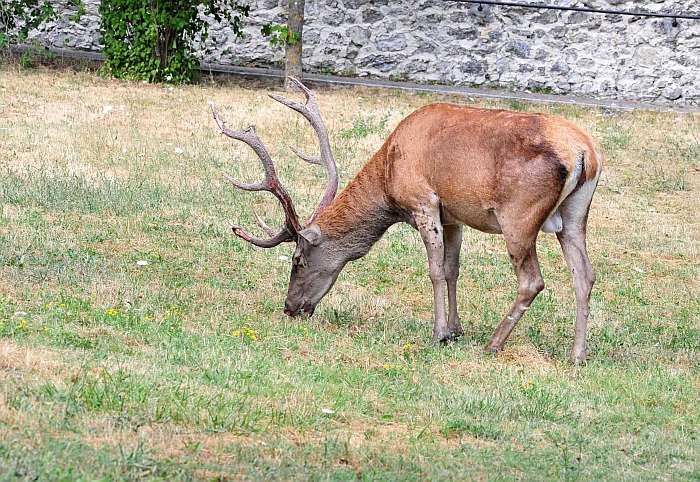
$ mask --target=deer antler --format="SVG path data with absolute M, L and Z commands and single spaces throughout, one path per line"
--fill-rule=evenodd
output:
M 236 187 L 246 191 L 268 191 L 277 197 L 285 213 L 284 228 L 276 233 L 254 212 L 259 225 L 271 237 L 267 239 L 253 238 L 240 227 L 231 223 L 232 231 L 239 237 L 259 247 L 273 247 L 287 241 L 296 241 L 298 232 L 313 221 L 320 212 L 334 199 L 338 185 L 338 177 L 337 168 L 330 147 L 330 141 L 319 111 L 317 100 L 311 91 L 295 78 L 289 77 L 305 95 L 306 103 L 302 104 L 298 102 L 276 94 L 270 94 L 271 98 L 289 107 L 303 115 L 311 124 L 319 138 L 320 152 L 319 156 L 309 156 L 292 147 L 293 152 L 302 159 L 310 163 L 322 165 L 328 174 L 328 183 L 326 191 L 318 206 L 302 225 L 299 221 L 291 198 L 277 176 L 270 154 L 257 135 L 253 126 L 243 130 L 229 130 L 220 118 L 215 105 L 211 105 L 214 118 L 221 132 L 228 137 L 244 142 L 252 148 L 262 163 L 265 175 L 261 182 L 252 184 L 244 183 L 223 172 L 224 177 Z
M 265 174 L 263 180 L 258 183 L 252 184 L 243 183 L 224 172 L 223 176 L 236 187 L 246 191 L 268 191 L 277 197 L 285 213 L 285 224 L 282 230 L 276 233 L 265 224 L 259 216 L 255 214 L 259 224 L 271 237 L 267 239 L 261 239 L 250 236 L 242 228 L 230 223 L 234 233 L 243 239 L 257 246 L 266 248 L 277 246 L 283 242 L 295 240 L 298 232 L 301 228 L 291 197 L 281 183 L 276 173 L 271 156 L 256 133 L 253 125 L 244 130 L 232 130 L 227 128 L 219 116 L 216 106 L 212 104 L 211 106 L 214 118 L 219 128 L 224 135 L 243 142 L 250 146 L 260 159 Z
M 325 207 L 331 203 L 336 194 L 338 186 L 338 173 L 336 164 L 332 153 L 328 134 L 320 114 L 318 103 L 313 93 L 297 79 L 293 77 L 287 77 L 300 88 L 306 99 L 306 103 L 302 104 L 298 102 L 276 94 L 269 94 L 270 97 L 298 112 L 308 120 L 317 134 L 319 140 L 320 152 L 319 156 L 310 156 L 305 154 L 293 147 L 291 149 L 297 156 L 307 162 L 323 166 L 328 176 L 328 182 L 326 190 L 318 206 L 302 225 L 307 227 Z

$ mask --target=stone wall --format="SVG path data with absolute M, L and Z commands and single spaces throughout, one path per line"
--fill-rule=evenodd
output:
M 607 98 L 696 104 L 700 102 L 700 20 L 649 18 L 483 5 L 437 0 L 306 0 L 303 57 L 306 71 L 460 85 L 526 89 Z M 260 34 L 260 25 L 268 22 L 285 23 L 285 0 L 249 0 L 253 10 L 242 38 L 236 38 L 228 26 L 213 23 L 209 45 L 213 52 L 203 60 L 227 64 L 267 66 L 279 65 L 283 52 L 270 46 Z M 86 0 L 89 9 L 78 27 L 68 31 L 60 21 L 36 33 L 52 44 L 99 51 L 97 1 Z M 557 5 L 700 15 L 700 3 L 696 0 L 662 0 L 640 1 L 616 0 L 548 0 Z

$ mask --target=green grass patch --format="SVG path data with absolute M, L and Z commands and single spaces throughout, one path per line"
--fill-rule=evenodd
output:
M 312 319 L 289 319 L 282 314 L 293 245 L 260 251 L 231 235 L 228 219 L 255 230 L 254 210 L 275 227 L 283 218 L 273 196 L 236 192 L 220 175 L 222 169 L 250 183 L 262 178 L 258 160 L 248 149 L 217 135 L 206 102 L 213 99 L 232 128 L 255 123 L 303 217 L 312 210 L 326 186 L 323 171 L 295 159 L 287 145 L 313 154 L 316 140 L 307 124 L 263 95 L 276 86 L 253 87 L 228 81 L 177 88 L 106 80 L 83 73 L 18 72 L 5 68 L 0 81 L 0 369 L 0 480 L 459 480 L 486 479 L 523 480 L 694 480 L 700 477 L 700 305 L 698 166 L 700 117 L 686 114 L 611 111 L 506 101 L 475 101 L 474 105 L 551 112 L 573 119 L 600 139 L 607 162 L 589 219 L 589 248 L 598 278 L 593 292 L 587 365 L 574 369 L 565 363 L 573 341 L 574 298 L 571 280 L 554 236 L 542 235 L 537 246 L 547 287 L 514 331 L 503 353 L 493 357 L 480 351 L 507 310 L 515 291 L 514 275 L 501 237 L 465 230 L 458 301 L 466 336 L 445 346 L 431 346 L 432 295 L 424 249 L 418 235 L 407 225 L 394 226 L 365 258 L 349 264 Z M 463 98 L 360 89 L 317 92 L 341 172 L 341 186 L 347 183 L 405 115 L 434 100 L 464 102 Z

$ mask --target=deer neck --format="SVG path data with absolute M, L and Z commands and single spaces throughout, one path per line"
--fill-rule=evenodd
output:
M 385 171 L 382 161 L 382 148 L 364 167 L 339 195 L 318 217 L 316 222 L 328 241 L 334 244 L 339 255 L 343 255 L 349 261 L 363 257 L 382 236 L 390 226 L 402 220 L 402 215 L 387 199 L 385 188 Z

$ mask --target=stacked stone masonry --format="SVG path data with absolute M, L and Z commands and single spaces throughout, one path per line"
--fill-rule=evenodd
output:
M 605 98 L 691 104 L 700 103 L 700 20 L 642 17 L 484 5 L 441 0 L 307 0 L 303 41 L 304 68 L 308 72 L 395 79 L 429 83 L 522 89 Z M 230 27 L 213 22 L 208 48 L 212 53 L 203 56 L 203 61 L 246 66 L 280 66 L 283 58 L 282 50 L 270 46 L 260 33 L 261 24 L 271 22 L 285 24 L 285 0 L 250 0 L 251 16 L 247 21 L 243 38 L 235 37 Z M 86 0 L 87 10 L 79 24 L 57 21 L 43 27 L 34 35 L 53 46 L 100 51 L 98 4 L 96 0 Z M 616 0 L 548 0 L 554 5 L 604 9 L 700 15 L 700 3 L 696 0 L 658 0 L 638 1 Z

